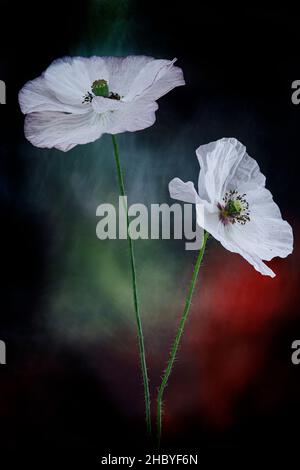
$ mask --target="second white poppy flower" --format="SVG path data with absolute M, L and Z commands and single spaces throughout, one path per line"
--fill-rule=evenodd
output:
M 245 146 L 233 138 L 224 138 L 214 142 L 200 146 L 196 151 L 200 167 L 197 193 L 192 182 L 184 182 L 178 178 L 173 179 L 169 184 L 170 197 L 186 202 L 198 204 L 204 209 L 204 215 L 198 211 L 197 222 L 227 249 L 242 256 L 262 274 L 274 277 L 275 273 L 262 261 L 268 261 L 277 256 L 284 258 L 293 251 L 293 234 L 291 226 L 283 220 L 279 209 L 273 200 L 272 194 L 265 187 L 265 177 L 261 172 L 256 161 L 247 154 Z

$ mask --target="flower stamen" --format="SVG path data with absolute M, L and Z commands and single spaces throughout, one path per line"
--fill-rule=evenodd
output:
M 83 99 L 82 104 L 86 103 L 90 103 L 92 101 L 93 97 L 92 93 L 88 92 L 87 91 L 86 95 L 83 96 Z
M 222 203 L 218 203 L 219 214 L 219 218 L 225 226 L 229 223 L 233 224 L 237 222 L 243 225 L 250 221 L 250 217 L 249 204 L 245 198 L 246 194 L 239 194 L 237 190 L 231 190 L 225 193 Z
M 107 98 L 118 100 L 122 99 L 121 98 L 121 97 L 118 93 L 110 92 L 109 89 L 107 81 L 103 79 L 98 79 L 100 80 L 95 80 L 92 85 L 91 88 L 92 94 L 91 92 L 87 92 L 83 97 L 83 99 L 82 104 L 87 103 L 91 103 L 91 100 L 92 102 L 94 96 L 101 96 Z

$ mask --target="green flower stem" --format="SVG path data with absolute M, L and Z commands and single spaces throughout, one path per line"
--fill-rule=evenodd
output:
M 151 434 L 151 415 L 150 402 L 149 383 L 146 363 L 144 341 L 139 305 L 137 289 L 137 281 L 134 251 L 133 242 L 129 233 L 129 219 L 127 207 L 126 206 L 127 227 L 127 231 L 129 244 L 130 260 L 132 275 L 132 280 L 133 296 L 137 328 L 140 359 L 144 390 L 146 418 L 146 425 L 148 433 Z M 119 151 L 116 137 L 112 134 L 112 138 L 119 185 L 121 196 L 125 197 L 125 187 L 121 164 L 120 162 Z
M 203 257 L 209 233 L 205 231 L 203 243 L 198 255 L 194 269 L 191 282 L 187 296 L 184 309 L 179 325 L 174 342 L 171 349 L 169 358 L 166 369 L 163 376 L 158 392 L 157 405 L 157 432 L 158 446 L 160 446 L 161 435 L 162 431 L 162 402 L 164 391 L 166 387 L 171 373 L 173 368 L 175 359 L 188 315 L 190 310 L 191 302 L 197 278 Z

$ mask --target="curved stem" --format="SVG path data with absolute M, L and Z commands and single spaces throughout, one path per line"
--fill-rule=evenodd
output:
M 158 391 L 157 406 L 157 433 L 158 445 L 160 445 L 161 436 L 162 428 L 162 402 L 164 391 L 167 385 L 174 363 L 180 342 L 184 329 L 185 324 L 189 313 L 192 298 L 198 274 L 200 268 L 209 234 L 205 231 L 203 243 L 198 255 L 194 269 L 191 282 L 187 296 L 184 309 L 178 328 L 175 339 L 172 346 L 169 359 L 167 365 L 166 369 L 162 378 L 162 381 Z
M 129 219 L 127 207 L 126 208 L 127 231 L 129 246 L 130 260 L 132 276 L 132 282 L 134 306 L 137 327 L 139 350 L 140 359 L 144 390 L 146 418 L 146 424 L 148 433 L 151 434 L 151 415 L 150 402 L 149 383 L 146 363 L 144 341 L 139 305 L 137 289 L 137 281 L 134 250 L 133 242 L 129 233 Z M 120 161 L 119 152 L 117 141 L 114 135 L 112 135 L 112 139 L 119 185 L 121 196 L 126 196 L 122 169 Z

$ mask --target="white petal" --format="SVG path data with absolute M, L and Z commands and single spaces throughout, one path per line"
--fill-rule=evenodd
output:
M 178 67 L 170 66 L 161 78 L 157 78 L 155 82 L 144 92 L 143 96 L 148 99 L 156 100 L 163 96 L 176 87 L 185 85 L 185 83 L 182 70 Z
M 251 246 L 249 252 L 244 243 L 244 237 L 239 233 L 233 230 L 233 226 L 224 226 L 222 223 L 220 226 L 220 231 L 219 235 L 221 244 L 228 250 L 232 252 L 240 254 L 243 258 L 247 261 L 259 272 L 264 275 L 267 275 L 273 278 L 275 274 L 262 260 L 255 252 L 254 253 Z M 223 229 L 223 235 L 220 233 Z
M 259 166 L 255 159 L 249 156 L 245 151 L 242 158 L 240 159 L 238 164 L 233 168 L 227 181 L 227 189 L 238 189 L 242 187 L 246 191 L 256 188 L 264 187 L 266 180 L 265 176 L 261 172 Z M 237 141 L 237 145 L 242 145 Z
M 95 112 L 100 114 L 109 111 L 123 110 L 121 109 L 128 105 L 127 104 L 119 100 L 107 98 L 100 96 L 94 96 L 92 100 L 92 106 Z
M 129 92 L 125 97 L 125 100 L 130 101 L 142 96 L 146 99 L 155 101 L 174 88 L 185 84 L 182 71 L 180 68 L 172 66 L 176 59 L 172 61 L 166 60 L 153 60 L 147 63 L 136 77 L 131 85 Z
M 221 241 L 223 234 L 223 225 L 219 218 L 219 212 L 215 205 L 210 204 L 205 201 L 202 201 L 204 208 L 204 217 L 203 224 L 200 223 L 200 220 L 197 216 L 197 223 L 201 226 L 215 238 L 220 241 Z
M 239 232 L 243 240 L 243 247 L 261 258 L 265 260 L 270 260 L 276 256 L 285 257 L 289 255 L 293 250 L 293 234 L 291 226 L 287 222 L 282 219 L 281 213 L 279 208 L 273 200 L 272 194 L 265 187 L 257 187 L 246 193 L 246 199 L 249 203 L 250 219 L 245 225 L 235 224 L 233 232 Z
M 241 194 L 246 193 L 246 198 L 250 208 L 251 208 L 251 214 L 255 216 L 266 217 L 270 218 L 271 217 L 281 217 L 281 213 L 279 208 L 273 199 L 271 192 L 264 187 L 258 187 L 255 185 L 251 190 L 247 190 L 247 185 L 249 188 L 249 184 L 240 186 L 240 190 Z
M 293 248 L 293 234 L 290 225 L 280 217 L 276 218 L 260 218 L 255 220 L 255 223 L 250 221 L 244 225 L 238 223 L 225 225 L 219 219 L 218 211 L 214 211 L 214 206 L 205 202 L 204 220 L 204 224 L 200 224 L 206 230 L 226 248 L 230 251 L 241 255 L 260 272 L 265 275 L 275 276 L 272 270 L 266 266 L 263 260 L 268 261 L 277 256 L 284 258 L 292 252 Z M 199 223 L 198 217 L 197 222 Z
M 231 239 L 237 241 L 248 252 L 256 255 L 262 259 L 268 261 L 276 257 L 286 258 L 293 250 L 293 233 L 290 225 L 280 217 L 264 217 L 256 216 L 250 214 L 250 221 L 243 225 L 236 223 L 232 228 L 231 235 Z
M 153 57 L 149 57 L 141 55 L 140 56 L 136 56 L 132 56 L 124 57 L 103 57 L 108 73 L 109 90 L 114 93 L 118 93 L 122 97 L 128 94 L 129 90 L 137 76 L 146 64 L 155 60 Z
M 89 105 L 83 106 L 81 102 L 77 105 L 70 105 L 60 102 L 53 92 L 47 87 L 45 79 L 42 77 L 37 78 L 26 83 L 19 93 L 19 102 L 21 111 L 25 114 L 37 111 L 60 111 L 78 114 L 82 114 L 86 112 L 90 109 Z
M 104 128 L 101 116 L 93 112 L 87 113 L 83 115 L 66 114 L 57 112 L 35 112 L 27 115 L 25 119 L 25 125 L 24 130 L 26 138 L 34 145 L 38 147 L 49 148 L 55 147 L 61 150 L 66 151 L 78 144 L 83 144 L 94 141 L 104 132 Z
M 196 204 L 196 212 L 197 222 L 200 227 L 204 229 L 212 235 L 219 240 L 219 224 L 220 226 L 219 213 L 217 207 L 211 204 L 204 200 L 201 200 L 195 189 L 194 185 L 191 181 L 185 182 L 178 178 L 175 178 L 169 182 L 169 189 L 170 197 L 174 199 L 189 203 L 193 203 Z
M 221 201 L 230 180 L 240 162 L 244 156 L 246 151 L 244 146 L 234 138 L 224 138 L 214 142 L 200 146 L 196 151 L 200 166 L 200 171 L 198 185 L 199 194 L 200 198 L 216 204 Z
M 105 57 L 95 56 L 93 56 L 89 58 L 80 58 L 84 63 L 87 69 L 89 78 L 90 85 L 90 89 L 94 81 L 97 80 L 102 79 L 107 81 L 110 86 L 110 76 L 109 71 L 106 64 Z
M 155 113 L 158 108 L 157 102 L 147 102 L 142 99 L 129 103 L 127 103 L 118 110 L 104 114 L 106 121 L 106 133 L 116 134 L 128 131 L 132 132 L 144 129 L 153 125 L 156 118 Z
M 250 252 L 248 252 L 244 244 L 244 239 L 239 237 L 238 237 L 236 233 L 234 238 L 229 236 L 222 238 L 221 242 L 224 247 L 228 250 L 239 254 L 254 267 L 257 271 L 265 276 L 275 277 L 276 275 L 262 260 L 259 256 L 252 251 L 252 247 Z M 235 233 L 232 230 L 231 234 Z
M 258 256 L 251 254 L 246 253 L 248 252 L 243 251 L 240 253 L 242 257 L 252 265 L 255 269 L 257 271 L 263 275 L 269 276 L 273 279 L 276 275 Z
M 55 147 L 56 149 L 66 152 L 70 150 L 76 146 L 78 144 L 74 143 L 76 144 L 57 144 Z
M 194 185 L 191 181 L 185 182 L 178 178 L 175 178 L 170 181 L 169 185 L 169 189 L 170 197 L 174 199 L 189 203 L 197 203 L 201 201 L 195 189 Z
M 108 81 L 108 72 L 103 59 L 99 57 L 97 58 L 93 57 L 89 59 L 80 57 L 64 57 L 53 62 L 44 73 L 44 77 L 48 88 L 53 92 L 58 99 L 64 103 L 74 105 L 79 105 L 81 104 L 86 93 L 91 91 L 91 87 L 94 80 L 99 79 L 103 79 Z

